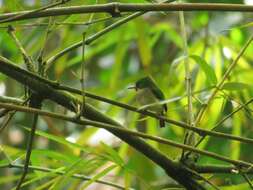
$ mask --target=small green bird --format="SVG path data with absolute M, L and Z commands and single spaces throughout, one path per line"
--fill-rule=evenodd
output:
M 137 101 L 140 105 L 145 106 L 147 105 L 147 109 L 156 113 L 160 115 L 164 115 L 167 111 L 167 105 L 165 104 L 160 104 L 158 103 L 166 99 L 163 93 L 156 84 L 154 80 L 150 77 L 148 76 L 138 80 L 135 84 L 136 85 L 128 88 L 131 89 L 135 89 L 137 93 L 136 97 Z M 160 127 L 164 127 L 165 126 L 165 122 L 164 120 L 160 120 Z

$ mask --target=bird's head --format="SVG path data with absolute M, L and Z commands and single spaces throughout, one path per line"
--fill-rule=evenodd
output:
M 154 83 L 153 79 L 148 76 L 143 78 L 142 78 L 137 81 L 136 80 L 135 86 L 128 87 L 128 89 L 135 89 L 136 91 L 146 88 L 151 88 Z

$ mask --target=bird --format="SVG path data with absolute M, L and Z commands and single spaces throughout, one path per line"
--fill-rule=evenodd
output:
M 155 82 L 150 76 L 145 76 L 147 77 L 144 77 L 135 82 L 135 85 L 133 86 L 128 87 L 128 89 L 135 89 L 136 93 L 136 99 L 138 103 L 142 106 L 146 106 L 148 110 L 158 114 L 158 115 L 163 116 L 164 116 L 167 111 L 167 105 L 165 104 L 161 104 L 160 102 L 166 99 L 163 93 L 160 88 L 159 88 Z M 165 121 L 161 119 L 159 120 L 160 124 L 160 127 L 165 127 Z

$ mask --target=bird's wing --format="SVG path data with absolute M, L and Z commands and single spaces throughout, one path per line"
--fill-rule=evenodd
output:
M 167 106 L 168 105 L 164 104 L 163 105 L 165 112 L 167 112 Z
M 155 83 L 151 88 L 153 94 L 160 100 L 165 100 L 165 97 L 162 91 L 156 86 L 155 87 Z
M 163 93 L 158 87 L 154 86 L 151 88 L 153 94 L 157 97 L 160 101 L 165 100 L 165 97 Z M 165 104 L 163 104 L 164 111 L 167 112 L 167 105 Z

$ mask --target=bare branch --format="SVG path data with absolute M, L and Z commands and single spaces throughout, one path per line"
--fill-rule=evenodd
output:
M 0 15 L 0 22 L 10 17 L 14 17 L 11 21 L 45 17 L 52 16 L 69 15 L 76 14 L 99 13 L 108 13 L 114 15 L 116 12 L 121 13 L 127 12 L 150 11 L 154 12 L 167 11 L 232 11 L 249 12 L 253 12 L 253 6 L 249 5 L 239 4 L 234 4 L 212 3 L 188 3 L 168 4 L 164 3 L 160 4 L 149 4 L 145 3 L 145 4 L 140 3 L 136 4 L 132 3 L 118 3 L 113 3 L 95 5 L 76 6 L 56 8 L 52 8 L 45 10 L 39 12 L 34 10 L 28 11 L 24 11 L 13 13 L 9 13 Z M 24 15 L 20 18 L 19 15 Z

